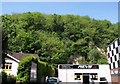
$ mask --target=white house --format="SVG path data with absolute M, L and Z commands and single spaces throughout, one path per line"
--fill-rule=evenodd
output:
M 3 71 L 7 73 L 9 76 L 9 74 L 12 75 L 17 76 L 17 71 L 18 65 L 20 61 L 21 60 L 19 60 L 12 56 L 8 54 L 7 53 L 7 57 L 5 57 L 5 64 L 2 70 Z
M 38 58 L 38 55 L 36 54 L 20 53 L 9 53 L 11 54 L 7 54 L 5 58 L 5 63 L 3 68 L 4 69 L 0 70 L 6 72 L 9 76 L 9 74 L 12 75 L 17 76 L 17 69 L 19 64 L 21 60 L 28 56 L 32 56 L 30 55 L 34 56 Z M 32 63 L 31 70 L 31 80 L 33 80 L 33 78 L 36 78 L 36 69 L 37 67 L 35 63 Z
M 59 64 L 58 67 L 58 77 L 62 82 L 67 83 L 71 83 L 69 84 L 75 83 L 73 84 L 80 83 L 88 84 L 93 81 L 96 83 L 101 82 L 102 79 L 106 80 L 107 82 L 111 82 L 111 77 L 110 72 L 109 65 L 95 65 L 97 64 L 89 65 L 85 64 L 87 65 L 80 65 L 64 64 Z

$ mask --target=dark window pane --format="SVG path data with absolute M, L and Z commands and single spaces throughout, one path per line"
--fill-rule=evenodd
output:
M 120 60 L 118 60 L 118 67 L 120 67 Z
M 98 80 L 97 75 L 97 73 L 92 73 L 91 76 L 92 74 L 92 78 L 90 79 L 94 80 Z
M 77 75 L 77 78 L 80 78 L 80 75 Z
M 114 56 L 115 58 L 115 62 L 117 60 L 116 55 Z
M 12 66 L 9 66 L 9 68 L 10 70 Z
M 112 57 L 110 59 L 112 64 Z
M 116 49 L 116 53 L 118 53 L 118 46 Z
M 106 81 L 106 78 L 104 77 L 99 79 L 101 80 L 99 81 Z
M 8 65 L 4 65 L 6 66 L 6 69 L 8 69 Z
M 109 51 L 111 51 L 111 46 L 109 46 Z
M 113 44 L 113 48 L 115 48 L 115 41 Z
M 109 68 L 111 69 L 111 64 L 109 64 Z
M 120 45 L 120 41 L 119 37 L 117 41 L 118 45 Z
M 108 53 L 108 58 L 110 58 L 110 53 Z
M 112 56 L 114 56 L 114 53 L 112 49 Z
M 113 62 L 113 69 L 115 69 L 115 62 Z

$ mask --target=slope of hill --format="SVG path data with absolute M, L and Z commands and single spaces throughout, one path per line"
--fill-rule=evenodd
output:
M 32 53 L 38 53 L 40 57 L 40 60 L 48 62 L 57 64 L 60 63 L 67 63 L 70 56 L 74 57 L 77 52 L 77 56 L 81 56 L 86 59 L 81 63 L 98 63 L 102 64 L 107 63 L 107 61 L 105 57 L 99 52 L 98 48 L 105 51 L 103 52 L 106 52 L 106 48 L 108 44 L 112 42 L 114 39 L 118 37 L 118 32 L 117 34 L 118 28 L 117 23 L 113 25 L 110 21 L 106 20 L 99 20 L 91 19 L 91 18 L 87 16 L 69 15 L 59 15 L 55 14 L 51 15 L 51 14 L 48 15 L 37 12 L 26 12 L 28 13 L 18 14 L 6 15 L 2 15 L 3 27 L 3 33 L 2 37 L 3 47 L 3 51 L 19 52 Z

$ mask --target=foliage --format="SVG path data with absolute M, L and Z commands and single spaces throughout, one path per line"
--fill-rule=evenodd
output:
M 7 78 L 7 83 L 11 84 L 15 84 L 16 82 L 16 77 L 15 77 L 12 75 L 8 75 Z
M 37 58 L 36 58 L 33 56 L 28 56 L 26 57 L 23 59 L 21 61 L 18 67 L 17 80 L 23 82 L 21 83 L 26 84 L 30 82 L 30 74 L 32 62 L 35 62 L 37 65 L 37 81 L 35 82 L 41 82 L 41 78 L 44 76 L 48 76 L 46 75 L 50 76 L 49 75 L 51 76 L 52 74 L 51 70 L 52 72 L 52 68 L 48 66 L 51 66 L 47 64 L 48 63 L 42 62 Z
M 45 67 L 47 67 L 46 71 L 46 75 L 49 76 L 54 76 L 54 74 L 55 76 L 54 71 L 52 66 L 47 64 L 47 66 Z M 55 69 L 55 68 L 54 67 L 54 69 Z
M 1 72 L 2 76 L 2 84 L 7 84 L 5 83 L 14 84 L 16 83 L 16 77 L 14 76 L 9 74 L 8 76 L 7 73 L 3 71 Z
M 1 73 L 2 75 L 2 83 L 5 84 L 7 80 L 7 73 L 6 73 L 2 71 Z
M 37 74 L 37 78 L 38 82 L 41 82 L 41 78 L 44 76 L 46 76 L 46 63 L 39 61 L 38 62 Z
M 20 63 L 19 63 L 17 76 L 17 80 L 18 80 L 24 83 L 25 84 L 27 84 L 30 80 L 30 73 L 32 62 L 33 61 L 36 59 L 32 56 L 27 56 L 26 58 L 22 59 Z
M 96 46 L 102 49 L 106 52 L 107 50 L 107 45 L 111 43 L 114 39 L 118 38 L 118 33 L 116 33 L 118 30 L 118 23 L 114 24 L 107 20 L 97 20 L 93 19 L 88 16 L 70 15 L 71 14 L 66 15 L 50 14 L 48 15 L 37 12 L 25 12 L 27 13 L 18 14 L 6 15 L 2 15 L 3 27 L 2 36 L 3 50 L 11 51 L 16 52 L 34 53 L 38 53 L 40 57 L 40 60 L 50 63 L 60 64 L 61 63 L 66 63 L 70 56 L 77 52 L 77 54 L 84 57 L 86 62 L 90 62 L 100 63 L 102 59 L 101 57 L 98 62 L 96 59 L 92 59 L 92 61 L 88 58 L 92 57 L 92 56 L 88 54 L 93 51 L 90 51 Z M 106 63 L 106 61 L 102 60 L 105 61 L 101 63 L 103 63 Z M 94 58 L 94 53 L 93 55 Z
M 88 57 L 89 63 L 100 64 L 107 64 L 108 63 L 105 57 L 106 56 L 104 56 L 95 48 L 89 51 L 91 52 L 87 53 L 90 55 Z

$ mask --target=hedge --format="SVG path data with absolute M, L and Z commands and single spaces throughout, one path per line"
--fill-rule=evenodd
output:
M 46 63 L 44 62 L 38 61 L 37 70 L 37 82 L 41 82 L 40 81 L 42 77 L 42 76 L 46 76 L 46 70 L 45 72 L 46 68 Z
M 53 76 L 53 73 L 52 66 L 47 63 L 41 61 L 37 58 L 36 58 L 33 56 L 28 56 L 26 57 L 20 61 L 18 68 L 17 79 L 17 81 L 20 81 L 24 84 L 28 84 L 29 81 L 30 83 L 30 74 L 32 62 L 35 62 L 37 65 L 37 81 L 35 82 L 41 82 L 41 78 L 47 76 Z
M 7 73 L 3 71 L 0 73 L 2 76 L 2 83 L 0 84 L 8 84 L 6 83 L 11 84 L 15 84 L 16 80 L 16 77 L 12 75 L 7 75 Z
M 53 76 L 54 75 L 53 71 L 54 73 L 53 68 L 52 66 L 47 64 L 47 67 L 46 72 L 47 76 Z

